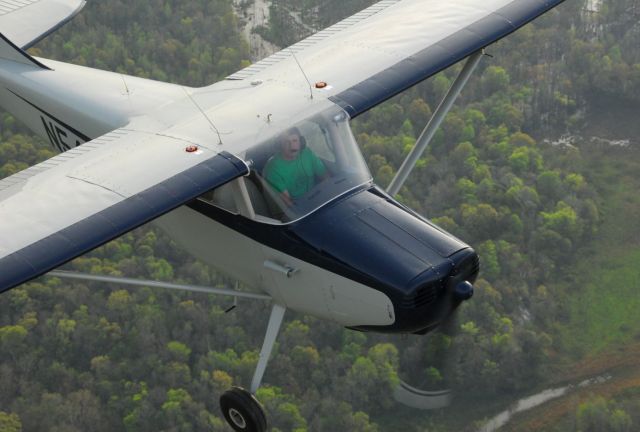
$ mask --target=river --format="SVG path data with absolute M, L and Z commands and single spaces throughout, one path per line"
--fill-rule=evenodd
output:
M 605 382 L 611 379 L 612 375 L 604 375 L 582 381 L 578 384 L 544 390 L 536 394 L 519 400 L 513 404 L 507 409 L 501 412 L 489 420 L 477 432 L 494 432 L 509 422 L 512 417 L 516 414 L 529 410 L 549 401 L 566 395 L 574 390 Z

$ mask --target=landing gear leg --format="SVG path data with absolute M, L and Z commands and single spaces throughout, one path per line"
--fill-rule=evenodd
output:
M 267 428 L 266 416 L 262 407 L 254 395 L 261 383 L 273 347 L 283 319 L 286 308 L 275 303 L 272 308 L 268 326 L 256 369 L 252 380 L 250 392 L 240 387 L 234 387 L 224 393 L 220 398 L 220 406 L 223 414 L 228 423 L 235 431 L 242 432 L 266 432 Z

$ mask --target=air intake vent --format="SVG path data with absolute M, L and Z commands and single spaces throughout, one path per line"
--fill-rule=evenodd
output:
M 432 282 L 419 287 L 413 294 L 405 296 L 401 304 L 403 308 L 419 308 L 435 301 L 443 284 L 441 280 L 436 282 Z

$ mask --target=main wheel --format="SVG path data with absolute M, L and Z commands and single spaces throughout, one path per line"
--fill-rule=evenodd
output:
M 234 431 L 243 432 L 266 432 L 267 428 L 266 416 L 261 405 L 253 395 L 247 391 L 239 387 L 232 387 L 231 389 L 223 393 L 220 399 L 220 406 L 225 419 Z

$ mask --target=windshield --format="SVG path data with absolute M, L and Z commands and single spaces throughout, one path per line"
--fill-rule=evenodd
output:
M 272 134 L 247 151 L 244 157 L 251 167 L 251 173 L 248 177 L 237 180 L 241 183 L 217 189 L 210 200 L 215 204 L 233 212 L 238 212 L 266 222 L 277 223 L 288 222 L 301 218 L 338 196 L 371 180 L 371 176 L 364 161 L 349 127 L 349 116 L 336 106 L 310 117 Z M 241 211 L 243 207 L 251 207 L 245 212 Z M 243 196 L 245 203 L 238 202 Z

